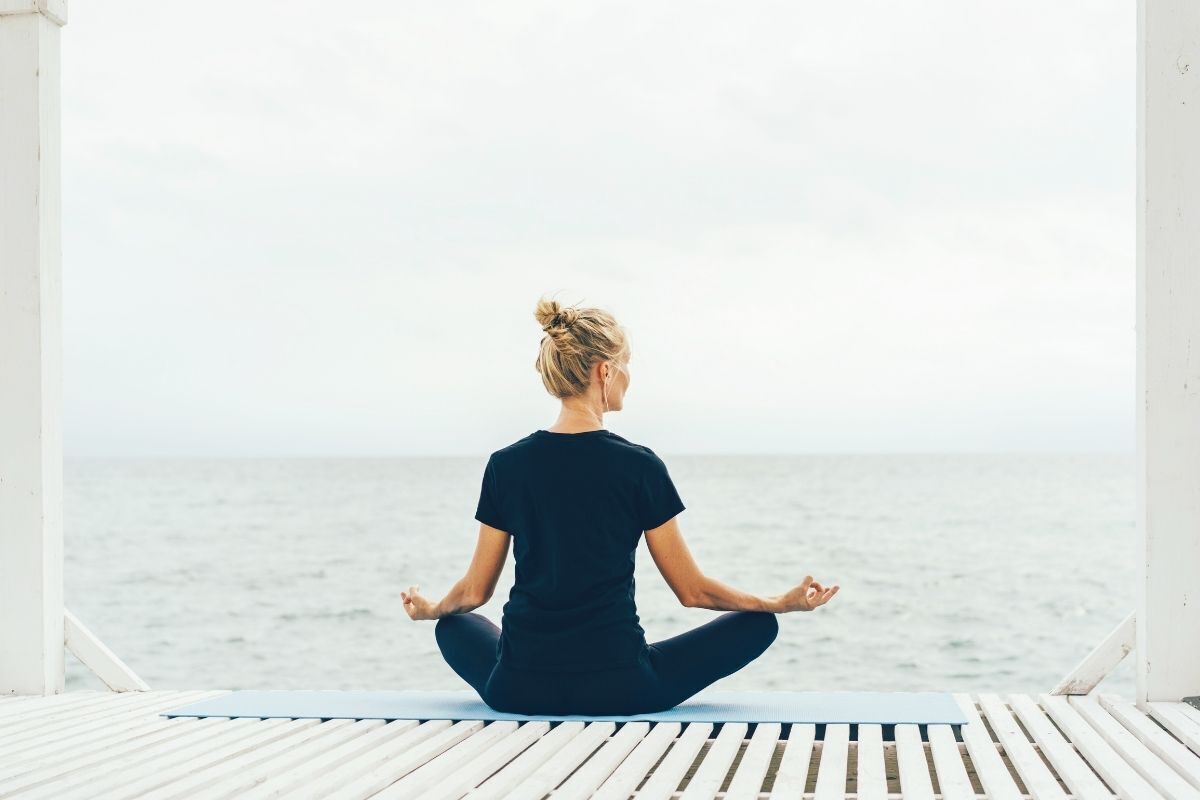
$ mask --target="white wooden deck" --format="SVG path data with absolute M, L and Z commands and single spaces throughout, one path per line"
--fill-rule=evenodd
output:
M 1148 715 L 1117 696 L 955 695 L 974 724 L 963 726 L 960 742 L 949 725 L 895 725 L 895 741 L 884 741 L 882 726 L 676 723 L 530 722 L 237 719 L 163 718 L 157 714 L 224 691 L 72 692 L 58 696 L 0 698 L 0 797 L 37 798 L 472 798 L 826 798 L 1109 798 L 1200 798 L 1200 712 L 1180 703 L 1154 703 Z

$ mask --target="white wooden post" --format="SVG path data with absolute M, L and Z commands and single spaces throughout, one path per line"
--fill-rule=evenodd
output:
M 1200 4 L 1192 0 L 1137 0 L 1137 179 L 1136 194 L 1137 270 L 1137 334 L 1138 526 L 1141 537 L 1136 620 L 1137 704 L 1144 709 L 1149 701 L 1172 701 L 1200 693 Z
M 64 689 L 64 634 L 62 512 L 60 161 L 60 27 L 66 20 L 66 0 L 0 0 L 0 694 L 58 694 Z

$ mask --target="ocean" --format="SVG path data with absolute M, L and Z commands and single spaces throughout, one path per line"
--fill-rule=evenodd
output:
M 1134 608 L 1136 567 L 1134 460 L 1132 455 L 906 455 L 678 456 L 662 453 L 687 508 L 678 519 L 690 549 L 706 574 L 754 594 L 779 594 L 808 575 L 842 588 L 826 607 L 781 615 L 779 637 L 766 653 L 714 687 L 740 689 L 1047 692 Z M 374 689 L 469 688 L 440 658 L 430 622 L 409 620 L 398 592 L 413 583 L 435 601 L 466 571 L 479 528 L 473 517 L 486 454 L 476 458 L 152 460 L 68 460 L 65 473 L 66 606 L 155 689 L 265 688 Z M 637 606 L 649 642 L 657 641 L 708 621 L 722 612 L 680 607 L 641 542 L 636 559 Z M 478 611 L 498 623 L 514 577 L 511 556 L 494 597 Z M 1133 697 L 1134 673 L 1131 657 L 1101 684 L 1104 690 Z M 68 654 L 67 689 L 103 686 Z

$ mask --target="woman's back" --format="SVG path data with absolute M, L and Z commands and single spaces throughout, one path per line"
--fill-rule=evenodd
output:
M 581 671 L 635 664 L 647 645 L 636 610 L 634 568 L 636 550 L 641 534 L 671 519 L 685 508 L 662 460 L 648 447 L 635 444 L 605 429 L 573 433 L 555 433 L 541 429 L 491 454 L 482 481 L 476 519 L 513 536 L 516 577 L 504 609 L 497 658 L 508 667 L 534 670 Z

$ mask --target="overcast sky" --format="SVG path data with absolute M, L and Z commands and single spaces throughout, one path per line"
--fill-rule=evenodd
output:
M 654 2 L 357 3 L 110 0 L 72 5 L 63 48 L 65 415 L 67 456 L 483 454 L 555 421 L 558 409 L 532 367 L 541 333 L 531 313 L 540 293 L 609 308 L 629 330 L 634 354 L 625 411 L 607 416 L 605 426 L 662 453 L 1131 450 L 1134 439 L 1134 7 L 1127 2 Z

